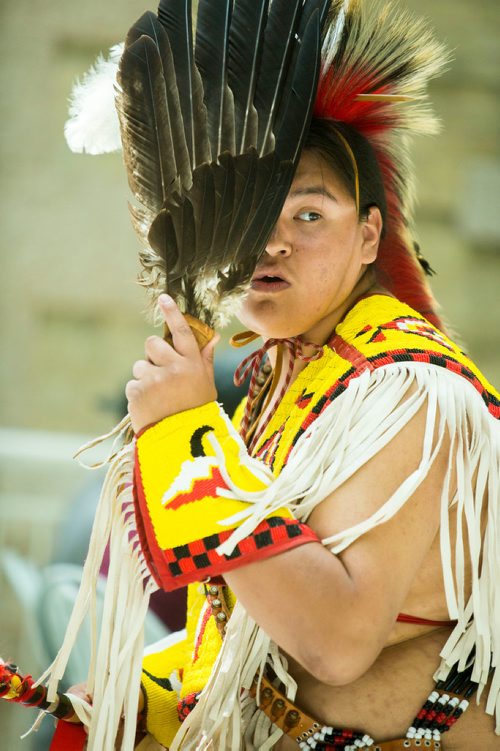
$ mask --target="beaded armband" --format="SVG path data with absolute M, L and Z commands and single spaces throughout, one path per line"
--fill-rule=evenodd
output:
M 261 522 L 252 533 L 240 540 L 229 554 L 221 554 L 218 549 L 239 525 L 233 518 L 248 508 L 248 503 L 234 498 L 229 486 L 240 488 L 244 493 L 263 490 L 270 482 L 258 461 L 249 457 L 245 446 L 226 415 L 216 402 L 174 415 L 145 430 L 137 439 L 134 478 L 136 517 L 142 548 L 152 574 L 159 585 L 168 591 L 195 581 L 205 580 L 256 560 L 262 559 L 299 545 L 319 540 L 310 528 L 298 522 L 286 507 L 279 508 Z

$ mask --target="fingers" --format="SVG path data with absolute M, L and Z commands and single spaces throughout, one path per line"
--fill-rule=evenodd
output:
M 186 356 L 193 356 L 199 352 L 198 346 L 195 338 L 183 315 L 172 298 L 165 294 L 159 296 L 159 305 L 172 336 L 174 348 L 179 354 Z
M 145 340 L 145 354 L 150 364 L 152 363 L 159 366 L 166 364 L 177 354 L 171 345 L 158 336 L 152 335 Z
M 172 337 L 173 346 L 158 336 L 149 336 L 145 344 L 145 355 L 151 363 L 161 366 L 170 362 L 178 355 L 197 358 L 199 351 L 195 338 L 187 322 L 175 303 L 168 295 L 162 294 L 159 298 L 159 305 Z
M 131 380 L 126 383 L 125 388 L 125 395 L 129 405 L 133 404 L 136 400 L 140 398 L 142 393 L 142 388 L 140 380 Z
M 155 365 L 148 361 L 142 360 L 138 360 L 133 365 L 132 370 L 133 380 L 127 381 L 125 388 L 125 395 L 129 403 L 135 401 L 140 395 L 142 391 L 141 382 L 148 376 L 154 376 L 155 370 Z
M 72 697 L 77 697 L 90 704 L 92 704 L 92 695 L 87 692 L 87 688 L 85 683 L 80 683 L 69 688 L 63 696 L 67 699 L 73 704 L 75 703 L 70 701 Z M 68 722 L 72 724 L 82 724 L 82 723 L 73 705 L 73 714 L 63 718 L 65 722 Z M 84 725 L 85 732 L 88 733 L 88 728 Z
M 74 685 L 67 690 L 67 692 L 79 697 L 92 704 L 92 695 L 87 692 L 87 688 L 86 683 L 80 683 Z
M 215 337 L 200 352 L 196 339 L 183 315 L 173 301 L 166 295 L 161 295 L 159 299 L 160 307 L 172 336 L 173 347 L 158 336 L 152 336 L 147 339 L 145 345 L 145 358 L 135 362 L 132 369 L 133 379 L 126 384 L 125 391 L 132 426 L 136 435 L 146 427 L 170 415 L 207 403 L 217 397 L 214 381 L 213 365 L 214 349 L 219 337 Z
M 144 360 L 139 360 L 134 363 L 132 370 L 132 374 L 134 378 L 138 380 L 151 373 L 151 372 L 154 367 L 151 362 L 148 362 Z

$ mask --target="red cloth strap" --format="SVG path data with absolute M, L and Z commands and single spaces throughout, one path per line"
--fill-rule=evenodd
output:
M 435 620 L 431 620 L 403 613 L 400 613 L 397 618 L 397 622 L 400 622 L 418 625 L 441 626 L 455 626 L 457 621 L 451 621 L 447 620 L 443 621 Z
M 50 748 L 50 751 L 83 751 L 86 744 L 87 738 L 83 725 L 71 723 L 59 720 L 57 724 Z

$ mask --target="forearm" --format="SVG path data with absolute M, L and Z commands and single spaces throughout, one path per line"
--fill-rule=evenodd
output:
M 258 461 L 249 457 L 244 444 L 219 406 L 212 402 L 197 408 L 173 415 L 146 430 L 137 438 L 134 488 L 138 523 L 144 555 L 155 578 L 164 589 L 170 589 L 223 574 L 232 569 L 294 547 L 317 541 L 317 537 L 308 526 L 297 521 L 286 506 L 279 504 L 242 527 L 253 508 L 251 503 L 239 499 L 264 492 L 273 479 Z
M 193 581 L 222 573 L 251 616 L 280 646 L 320 679 L 330 683 L 349 682 L 367 669 L 381 649 L 394 622 L 397 605 L 385 602 L 382 616 L 378 605 L 383 598 L 368 586 L 358 584 L 360 577 L 354 577 L 343 562 L 320 544 L 314 530 L 295 521 L 286 507 L 282 510 L 297 529 L 291 538 L 276 545 L 269 531 L 257 532 L 258 543 L 249 538 L 250 553 L 228 558 L 217 554 L 213 544 L 209 548 L 210 566 L 197 571 L 188 553 L 193 548 L 206 548 L 206 540 L 230 533 L 218 533 L 222 519 L 246 508 L 248 504 L 220 497 L 218 486 L 224 486 L 223 475 L 214 481 L 212 467 L 222 469 L 215 460 L 207 436 L 212 433 L 223 449 L 224 472 L 233 475 L 239 488 L 263 489 L 262 480 L 254 476 L 250 459 L 243 444 L 221 415 L 217 405 L 211 404 L 168 418 L 149 430 L 139 439 L 138 452 L 141 476 L 136 479 L 144 487 L 142 508 L 143 518 L 150 514 L 159 544 L 155 560 L 159 571 L 163 561 L 171 558 L 170 549 L 182 550 L 184 556 L 178 563 L 184 570 L 165 572 L 163 586 L 172 587 L 188 578 Z M 377 628 L 366 629 L 366 615 L 377 609 Z M 285 545 L 303 543 L 287 550 Z M 208 512 L 212 517 L 208 524 Z
M 317 542 L 230 573 L 225 577 L 237 596 L 254 619 L 280 646 L 308 670 L 329 683 L 341 684 L 353 681 L 367 670 L 387 643 L 397 618 L 430 551 L 438 529 L 443 476 L 446 469 L 446 449 L 409 500 L 391 520 L 376 525 L 336 556 Z M 309 516 L 308 523 L 320 539 L 329 538 L 369 518 L 400 487 L 414 467 L 407 464 L 407 457 L 417 454 L 411 442 L 421 441 L 419 431 L 412 425 L 371 461 L 365 465 L 319 505 Z

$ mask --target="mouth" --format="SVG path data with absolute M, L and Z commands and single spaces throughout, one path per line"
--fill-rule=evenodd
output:
M 260 271 L 253 275 L 251 283 L 251 289 L 262 292 L 277 292 L 290 287 L 290 283 L 285 279 L 279 275 L 264 271 Z

